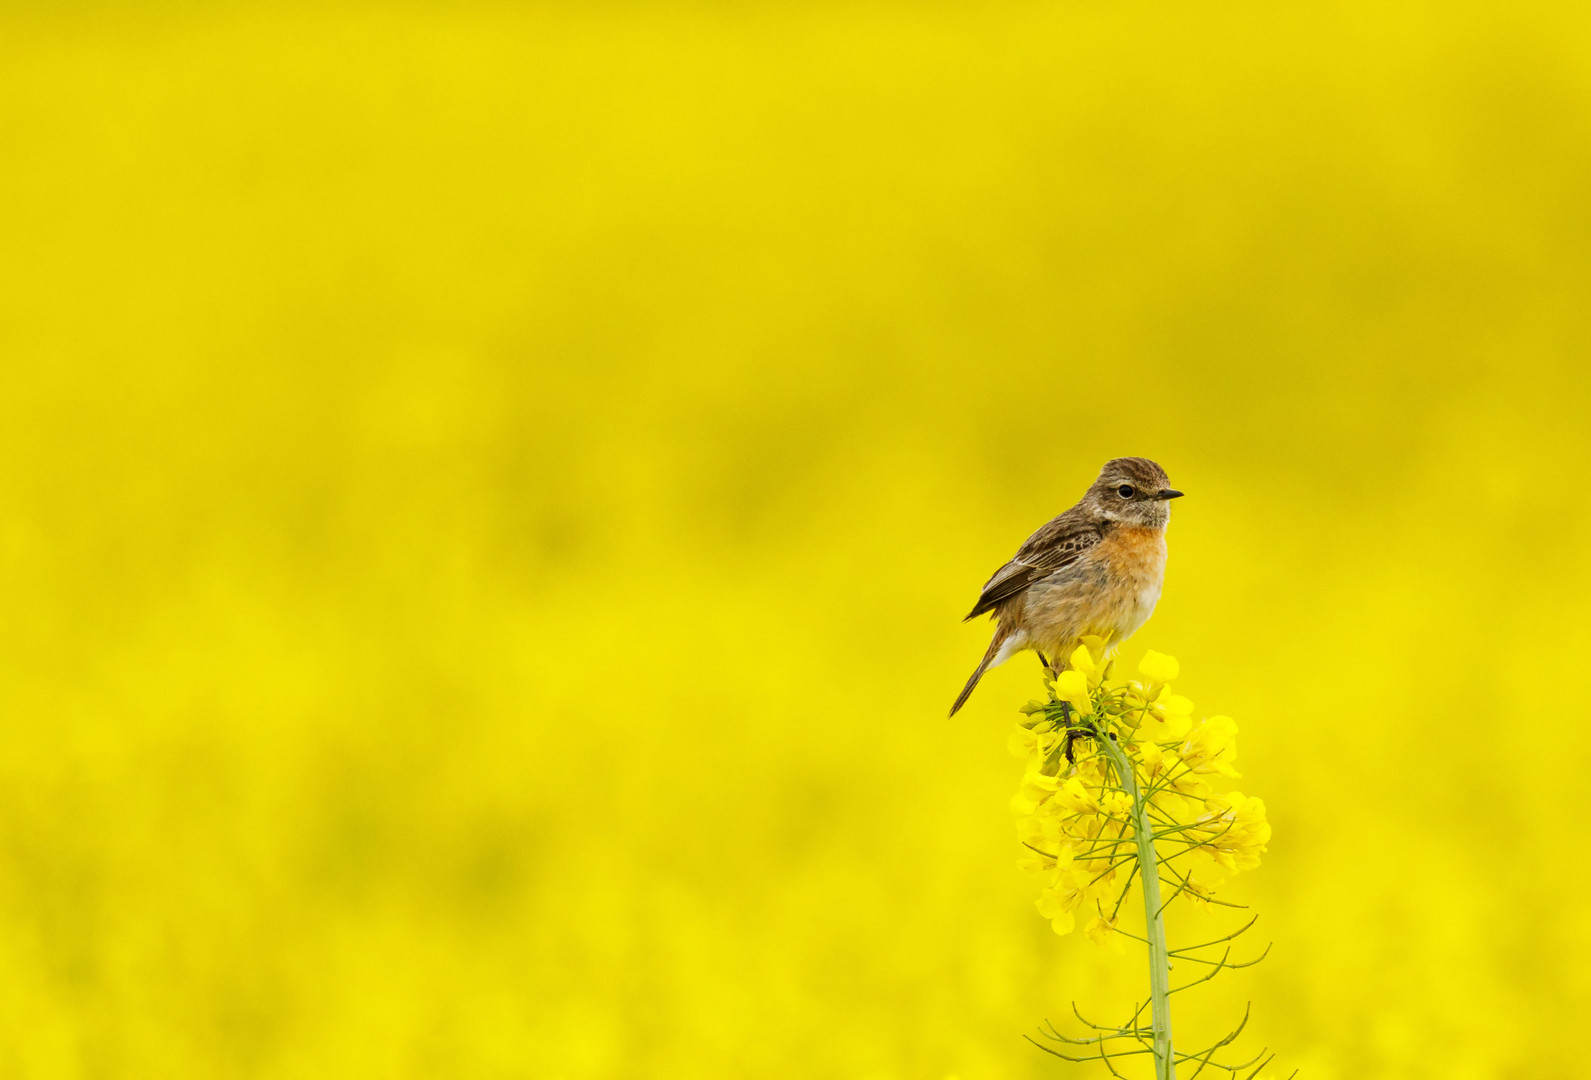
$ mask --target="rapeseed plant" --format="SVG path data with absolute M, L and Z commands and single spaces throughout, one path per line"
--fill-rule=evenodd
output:
M 1193 720 L 1193 702 L 1171 691 L 1180 669 L 1174 658 L 1150 651 L 1138 665 L 1140 680 L 1112 684 L 1104 640 L 1088 637 L 1071 655 L 1068 668 L 1046 679 L 1047 700 L 1030 702 L 1009 746 L 1028 765 L 1012 805 L 1024 854 L 1019 865 L 1039 880 L 1038 912 L 1063 936 L 1080 926 L 1094 943 L 1119 946 L 1125 936 L 1148 946 L 1151 992 L 1124 1025 L 1097 1025 L 1074 1012 L 1093 1034 L 1068 1038 L 1050 1025 L 1045 1037 L 1073 1048 L 1072 1054 L 1035 1044 L 1070 1061 L 1097 1058 L 1119 1077 L 1114 1059 L 1152 1054 L 1157 1080 L 1174 1080 L 1178 1063 L 1195 1063 L 1195 1076 L 1208 1066 L 1253 1077 L 1272 1059 L 1263 1052 L 1238 1065 L 1217 1062 L 1213 1054 L 1234 1041 L 1248 1019 L 1214 1045 L 1195 1053 L 1176 1053 L 1172 1041 L 1170 996 L 1226 970 L 1259 963 L 1265 953 L 1239 964 L 1231 961 L 1232 944 L 1254 921 L 1217 940 L 1173 950 L 1166 945 L 1165 909 L 1180 897 L 1197 905 L 1226 904 L 1214 895 L 1232 874 L 1257 867 L 1271 835 L 1263 800 L 1234 791 L 1216 792 L 1211 781 L 1236 779 L 1236 723 L 1225 715 Z M 1135 880 L 1140 887 L 1146 926 L 1142 938 L 1118 925 Z M 1185 960 L 1209 970 L 1184 986 L 1169 986 L 1174 960 Z M 1140 1024 L 1145 1008 L 1150 1012 L 1150 1026 Z

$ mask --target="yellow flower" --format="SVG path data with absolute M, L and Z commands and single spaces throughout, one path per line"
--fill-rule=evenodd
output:
M 1160 743 L 1175 742 L 1185 737 L 1191 727 L 1192 701 L 1184 696 L 1174 694 L 1165 686 L 1147 705 L 1146 714 L 1136 731 L 1135 739 Z
M 1075 926 L 1074 912 L 1087 898 L 1089 876 L 1080 871 L 1069 867 L 1056 872 L 1054 882 L 1042 891 L 1035 905 L 1041 916 L 1050 919 L 1057 935 L 1069 933 Z
M 1013 755 L 1020 758 L 1034 756 L 1041 759 L 1048 756 L 1049 752 L 1060 742 L 1061 735 L 1053 731 L 1041 732 L 1026 727 L 1019 724 L 1008 740 L 1008 748 Z
M 1151 704 L 1151 713 L 1163 721 L 1170 723 L 1174 718 L 1190 718 L 1193 708 L 1193 702 L 1185 696 L 1172 693 L 1167 687 L 1162 689 Z
M 1055 679 L 1054 692 L 1055 697 L 1068 703 L 1081 715 L 1086 716 L 1092 714 L 1093 708 L 1087 678 L 1084 673 L 1074 669 L 1061 672 Z
M 1141 741 L 1132 748 L 1145 773 L 1151 777 L 1159 776 L 1164 767 L 1167 752 L 1153 741 Z
M 1151 650 L 1145 654 L 1138 666 L 1138 671 L 1153 688 L 1173 681 L 1179 676 L 1179 664 L 1173 657 Z
M 1100 915 L 1091 920 L 1085 930 L 1086 935 L 1095 945 L 1110 947 L 1113 951 L 1122 952 L 1122 943 L 1120 938 L 1115 932 L 1116 921 Z
M 1027 855 L 1018 860 L 1018 866 L 1023 872 L 1041 876 L 1047 883 L 1054 873 L 1071 865 L 1074 859 L 1074 853 L 1070 843 L 1051 844 L 1051 849 L 1057 851 L 1054 856 L 1045 855 L 1040 851 L 1029 850 Z
M 1053 930 L 1058 935 L 1064 936 L 1072 932 L 1075 927 L 1075 915 L 1068 911 L 1062 911 L 1053 916 L 1049 916 Z M 1035 904 L 1040 907 L 1040 911 L 1043 915 L 1042 900 Z
M 1181 756 L 1182 745 L 1164 745 L 1145 741 L 1135 748 L 1142 772 L 1160 787 L 1151 801 L 1163 810 L 1168 808 L 1161 803 L 1159 796 L 1164 792 L 1169 791 L 1201 800 L 1211 792 L 1203 775 L 1215 770 L 1209 768 L 1197 770 Z
M 1152 795 L 1151 802 L 1165 817 L 1178 822 L 1190 822 L 1202 811 L 1202 800 L 1208 786 L 1198 781 L 1197 786 L 1204 790 L 1194 794 L 1171 789 L 1163 789 Z
M 1201 818 L 1201 832 L 1208 838 L 1196 849 L 1225 871 L 1233 872 L 1256 868 L 1272 834 L 1262 799 L 1245 796 L 1238 791 L 1212 796 L 1205 801 L 1205 813 Z
M 1098 800 L 1075 776 L 1064 781 L 1056 792 L 1056 800 L 1059 805 L 1078 814 L 1092 814 L 1098 811 L 1100 807 Z
M 1018 842 L 1030 847 L 1045 851 L 1057 852 L 1066 845 L 1065 837 L 1058 819 L 1052 815 L 1041 813 L 1023 817 L 1017 828 Z
M 1080 639 L 1081 643 L 1089 649 L 1093 657 L 1097 659 L 1102 668 L 1112 650 L 1109 643 L 1111 635 L 1085 635 Z
M 1028 848 L 1017 865 L 1037 877 L 1042 892 L 1035 906 L 1059 935 L 1070 933 L 1084 923 L 1090 939 L 1121 949 L 1114 922 L 1103 915 L 1120 891 L 1119 876 L 1134 873 L 1133 801 L 1116 775 L 1113 746 L 1102 738 L 1107 730 L 1118 739 L 1158 821 L 1171 827 L 1193 862 L 1178 893 L 1199 904 L 1207 903 L 1228 874 L 1257 867 L 1272 834 L 1263 801 L 1237 792 L 1213 794 L 1211 779 L 1235 776 L 1237 724 L 1226 715 L 1193 722 L 1193 702 L 1170 691 L 1169 683 L 1180 674 L 1175 659 L 1158 653 L 1147 654 L 1138 669 L 1148 684 L 1136 682 L 1103 690 L 1105 642 L 1084 642 L 1069 659 L 1070 667 L 1052 680 L 1052 699 L 1066 701 L 1079 715 L 1092 717 L 1087 736 L 1073 741 L 1070 762 L 1058 752 L 1069 734 L 1040 717 L 1019 725 L 1008 741 L 1012 752 L 1027 759 L 1027 769 L 1012 806 L 1018 817 L 1018 836 Z M 1053 703 L 1043 713 L 1053 716 Z
M 1108 760 L 1100 755 L 1092 740 L 1074 740 L 1073 749 L 1077 763 L 1068 771 L 1068 775 L 1076 777 L 1087 786 L 1098 787 L 1105 784 L 1109 775 Z
M 1060 788 L 1061 782 L 1059 777 L 1030 769 L 1023 777 L 1021 793 L 1031 798 L 1036 802 L 1041 802 Z
M 1181 894 L 1196 902 L 1202 907 L 1207 907 L 1209 901 L 1213 896 L 1215 888 L 1222 882 L 1218 875 L 1210 875 L 1197 876 L 1190 871 L 1186 876 L 1184 887 Z M 1214 880 L 1207 881 L 1202 878 L 1206 876 L 1213 877 Z
M 1215 773 L 1231 778 L 1239 776 L 1232 764 L 1236 756 L 1235 738 L 1237 729 L 1234 720 L 1225 716 L 1213 716 L 1193 728 L 1179 749 L 1179 753 L 1193 773 Z
M 1069 669 L 1081 673 L 1089 683 L 1097 682 L 1101 673 L 1101 666 L 1096 660 L 1094 655 L 1087 644 L 1081 644 L 1070 655 L 1068 662 Z
M 1059 777 L 1047 775 L 1031 767 L 1025 774 L 1018 792 L 1013 797 L 1010 804 L 1013 812 L 1019 816 L 1031 814 L 1059 788 L 1060 781 Z
M 1056 865 L 1055 860 L 1040 854 L 1032 853 L 1017 860 L 1017 868 L 1025 874 L 1042 876 L 1052 872 Z
M 1117 877 L 1117 870 L 1111 867 L 1108 852 L 1100 854 L 1100 857 L 1084 861 L 1079 865 L 1090 874 L 1089 895 L 1097 897 L 1110 892 L 1110 887 Z M 1124 850 L 1130 849 L 1131 840 L 1123 839 Z

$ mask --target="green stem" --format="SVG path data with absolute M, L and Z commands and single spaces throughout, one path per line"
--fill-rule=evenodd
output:
M 1168 955 L 1160 889 L 1159 869 L 1147 799 L 1138 787 L 1134 770 L 1123 749 L 1107 726 L 1105 735 L 1098 740 L 1121 780 L 1121 786 L 1133 799 L 1132 815 L 1145 911 L 1151 982 L 1151 1013 L 1156 1080 L 1176 1080 L 1175 1061 L 1172 1045 L 1169 978 L 1170 964 Z

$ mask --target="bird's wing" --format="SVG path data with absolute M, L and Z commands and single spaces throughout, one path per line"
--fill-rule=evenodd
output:
M 1102 535 L 1096 523 L 1080 521 L 1063 514 L 1044 526 L 1025 542 L 1013 559 L 999 569 L 984 586 L 977 603 L 964 620 L 973 618 L 991 610 L 1003 601 L 1023 591 L 1035 582 L 1076 561 L 1087 550 L 1100 542 Z

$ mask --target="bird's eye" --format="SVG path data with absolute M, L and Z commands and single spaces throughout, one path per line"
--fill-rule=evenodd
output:
M 1127 484 L 1123 484 L 1116 489 L 1119 496 L 1124 499 L 1131 499 L 1135 493 L 1134 486 Z

